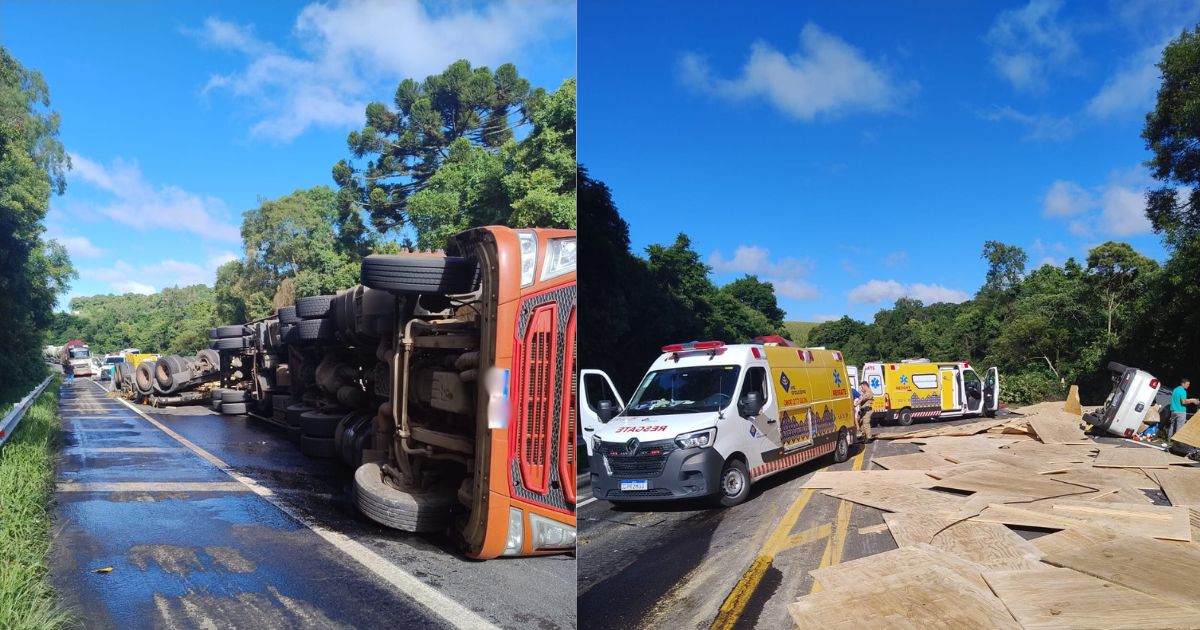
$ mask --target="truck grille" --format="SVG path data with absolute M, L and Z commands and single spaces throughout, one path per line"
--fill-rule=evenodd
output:
M 646 478 L 659 476 L 662 472 L 666 462 L 672 452 L 677 448 L 672 440 L 661 440 L 659 441 L 640 443 L 635 453 L 628 453 L 628 443 L 602 443 L 601 452 L 606 459 L 614 477 L 621 478 Z
M 555 341 L 556 334 L 557 304 L 549 304 L 536 309 L 526 335 L 522 367 L 518 421 L 519 425 L 518 444 L 521 476 L 528 490 L 544 495 L 548 490 L 549 473 L 548 461 L 551 442 L 552 403 L 555 395 L 556 372 Z

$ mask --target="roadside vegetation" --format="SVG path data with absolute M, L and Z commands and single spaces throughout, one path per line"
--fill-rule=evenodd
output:
M 50 545 L 48 505 L 54 485 L 53 461 L 58 447 L 59 425 L 57 413 L 59 379 L 55 378 L 30 407 L 11 438 L 0 449 L 0 628 L 12 630 L 39 630 L 65 627 L 70 620 L 68 614 L 59 608 L 54 591 L 49 582 L 47 561 Z
M 927 304 L 905 297 L 865 322 L 846 317 L 804 329 L 793 324 L 786 329 L 796 341 L 843 350 L 849 363 L 921 357 L 945 361 L 964 360 L 1001 369 L 1002 399 L 1014 405 L 1064 397 L 1070 384 L 1079 383 L 1084 404 L 1098 404 L 1110 389 L 1109 360 L 1148 370 L 1169 384 L 1200 369 L 1200 211 L 1200 30 L 1199 26 L 1167 45 L 1158 68 L 1163 76 L 1154 111 L 1148 113 L 1142 137 L 1153 157 L 1147 164 L 1159 185 L 1146 193 L 1147 217 L 1166 247 L 1167 257 L 1161 264 L 1122 242 L 1107 242 L 1093 247 L 1084 259 L 1030 267 L 1028 253 L 1016 245 L 986 240 L 980 253 L 988 269 L 974 297 L 963 302 Z M 663 343 L 702 339 L 742 341 L 783 328 L 772 285 L 749 276 L 719 288 L 709 278 L 710 270 L 682 232 L 671 245 L 650 245 L 642 257 L 629 249 L 629 227 L 615 207 L 608 186 L 581 173 L 579 219 L 587 241 L 580 254 L 580 289 L 585 305 L 580 314 L 580 366 L 607 370 L 623 393 L 630 392 Z

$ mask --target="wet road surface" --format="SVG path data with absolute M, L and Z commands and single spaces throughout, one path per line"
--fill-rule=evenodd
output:
M 575 561 L 571 556 L 474 562 L 460 556 L 446 536 L 419 536 L 382 528 L 356 514 L 349 499 L 348 472 L 333 461 L 303 457 L 280 428 L 250 416 L 222 416 L 197 406 L 168 409 L 144 409 L 152 423 L 83 378 L 64 390 L 60 403 L 64 444 L 58 463 L 51 574 L 66 604 L 76 610 L 87 627 L 113 628 L 294 627 L 343 627 L 368 628 L 477 626 L 568 628 L 575 626 Z M 92 572 L 110 566 L 110 573 Z

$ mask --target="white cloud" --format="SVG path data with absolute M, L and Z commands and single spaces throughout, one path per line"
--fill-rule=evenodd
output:
M 229 262 L 240 259 L 240 257 L 232 251 L 221 251 L 209 256 L 206 261 L 209 268 L 215 269 Z
M 172 185 L 154 185 L 147 181 L 136 164 L 117 159 L 108 167 L 75 153 L 70 153 L 73 169 L 68 173 L 71 179 L 89 184 L 111 194 L 112 202 L 94 207 L 96 212 L 141 231 L 156 230 L 184 231 L 221 241 L 241 241 L 238 227 L 224 219 L 226 213 L 224 204 L 220 199 L 198 195 Z
M 107 251 L 92 243 L 87 237 L 81 236 L 53 235 L 52 238 L 57 241 L 65 247 L 73 259 L 95 258 L 105 255 Z
M 212 285 L 215 280 L 215 269 L 224 258 L 221 254 L 208 258 L 205 265 L 172 259 L 166 259 L 148 265 L 134 266 L 120 259 L 108 267 L 84 266 L 80 270 L 80 278 L 106 283 L 117 293 L 134 292 L 148 294 L 167 287 L 180 287 L 202 284 Z
M 495 66 L 516 59 L 524 48 L 546 39 L 574 32 L 575 4 L 567 2 L 523 2 L 519 0 L 506 0 L 481 7 L 457 3 L 429 8 L 419 2 L 348 1 L 332 4 L 310 3 L 296 17 L 292 35 L 303 44 L 303 53 L 292 55 L 256 38 L 251 27 L 209 17 L 194 35 L 211 45 L 248 56 L 248 65 L 241 72 L 211 76 L 205 92 L 225 91 L 249 101 L 257 110 L 259 118 L 250 131 L 254 135 L 282 141 L 292 140 L 312 126 L 347 127 L 362 124 L 371 84 L 381 81 L 390 82 L 389 91 L 402 77 L 421 78 L 441 71 L 457 59 L 467 59 L 475 65 Z
M 977 115 L 981 118 L 993 122 L 1015 122 L 1026 127 L 1028 131 L 1023 139 L 1033 141 L 1060 141 L 1072 138 L 1078 131 L 1076 122 L 1069 116 L 1057 116 L 1046 114 L 1030 114 L 1019 111 L 1010 106 L 1004 105 L 980 111 Z
M 1159 61 L 1165 42 L 1144 48 L 1123 63 L 1085 107 L 1086 113 L 1095 118 L 1104 119 L 1131 114 L 1142 115 L 1153 106 L 1160 80 L 1159 71 L 1155 64 Z
M 743 246 L 736 249 L 732 258 L 727 258 L 719 251 L 712 252 L 708 259 L 708 264 L 718 273 L 743 273 L 774 277 L 795 277 L 805 275 L 811 271 L 813 265 L 810 260 L 786 257 L 772 263 L 769 258 L 769 250 L 756 246 Z
M 782 297 L 798 300 L 809 300 L 818 299 L 821 295 L 819 291 L 816 287 L 805 281 L 799 280 L 783 279 L 781 280 L 770 280 L 774 287 L 776 294 Z
M 1055 258 L 1048 256 L 1041 258 L 1036 266 L 1039 267 L 1046 265 L 1057 266 L 1059 263 Z
M 679 78 L 684 84 L 697 90 L 735 101 L 763 97 L 784 114 L 802 121 L 811 121 L 819 115 L 834 115 L 851 111 L 881 112 L 895 109 L 918 88 L 915 82 L 899 82 L 879 63 L 868 60 L 863 53 L 836 36 L 825 32 L 813 23 L 807 23 L 800 32 L 800 52 L 788 56 L 763 41 L 753 43 L 749 59 L 738 77 L 729 79 L 714 76 L 705 58 L 695 53 L 684 53 L 679 63 Z
M 1071 216 L 1082 213 L 1095 205 L 1095 201 L 1090 194 L 1074 181 L 1056 180 L 1047 192 L 1043 199 L 1043 215 L 1048 217 Z
M 908 259 L 908 253 L 902 250 L 898 250 L 887 254 L 884 258 L 884 262 L 885 266 L 892 268 L 904 265 Z
M 1032 0 L 1023 7 L 1001 12 L 984 38 L 992 49 L 991 61 L 996 70 L 1018 90 L 1027 91 L 1038 91 L 1044 88 L 1051 73 L 1064 68 L 1078 56 L 1078 47 L 1070 28 L 1058 23 L 1057 14 L 1062 5 L 1061 0 Z
M 841 319 L 842 315 L 832 314 L 814 314 L 811 321 L 822 323 L 836 320 Z
M 1145 215 L 1145 204 L 1144 189 L 1153 181 L 1141 166 L 1122 171 L 1118 170 L 1110 173 L 1108 181 L 1090 191 L 1071 181 L 1057 180 L 1044 196 L 1044 216 L 1051 218 L 1075 217 L 1067 224 L 1071 234 L 1081 237 L 1091 237 L 1097 234 L 1119 237 L 1126 237 L 1149 233 L 1153 230 L 1150 222 Z
M 902 297 L 908 297 L 917 299 L 927 304 L 942 302 L 959 303 L 967 300 L 970 296 L 964 291 L 948 288 L 941 285 L 917 283 L 911 284 L 903 284 L 893 280 L 882 280 L 872 279 L 866 283 L 855 287 L 848 292 L 848 299 L 851 304 L 867 304 L 885 302 L 893 302 Z

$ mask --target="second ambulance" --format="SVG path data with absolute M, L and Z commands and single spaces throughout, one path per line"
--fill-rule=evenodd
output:
M 590 446 L 592 495 L 614 503 L 708 497 L 726 506 L 738 505 L 749 497 L 751 483 L 832 452 L 836 461 L 847 460 L 854 437 L 852 386 L 840 351 L 801 348 L 770 343 L 728 345 L 715 341 L 668 345 L 654 363 L 623 410 L 611 401 L 579 401 L 599 408 L 597 420 L 584 428 Z

